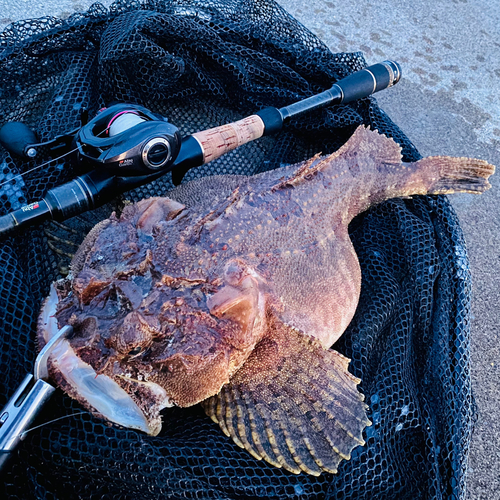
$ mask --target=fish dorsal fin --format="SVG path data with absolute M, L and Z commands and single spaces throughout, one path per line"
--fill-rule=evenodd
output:
M 392 139 L 378 132 L 378 130 L 371 130 L 369 126 L 360 125 L 349 139 L 344 145 L 327 158 L 333 159 L 345 156 L 355 156 L 362 161 L 367 159 L 374 160 L 380 163 L 400 165 L 402 159 L 401 146 Z
M 306 161 L 299 164 L 297 168 L 289 178 L 283 179 L 277 184 L 272 187 L 272 191 L 289 186 L 296 186 L 317 172 L 321 171 L 326 172 L 327 168 L 332 167 L 331 175 L 338 176 L 345 170 L 351 169 L 369 174 L 381 165 L 389 166 L 393 165 L 400 166 L 402 159 L 401 148 L 393 139 L 381 134 L 361 124 L 345 144 L 332 154 L 325 156 L 318 154 Z
M 222 389 L 219 394 L 206 400 L 202 404 L 206 412 L 236 444 L 250 452 L 256 459 L 263 459 L 274 465 L 295 473 L 306 472 L 317 476 L 323 471 L 336 473 L 338 465 L 342 459 L 349 459 L 353 448 L 364 443 L 362 435 L 363 429 L 371 423 L 366 416 L 367 405 L 363 402 L 364 396 L 356 390 L 359 380 L 347 371 L 349 360 L 334 350 L 325 350 L 318 341 L 296 329 L 280 323 L 273 328 L 271 333 L 259 343 L 243 366 Z

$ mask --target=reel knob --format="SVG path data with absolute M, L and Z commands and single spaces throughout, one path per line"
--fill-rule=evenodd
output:
M 154 170 L 159 169 L 166 165 L 171 160 L 171 149 L 169 141 L 164 138 L 156 137 L 151 139 L 143 146 L 142 153 L 142 159 L 146 167 Z
M 34 132 L 22 122 L 7 122 L 0 130 L 0 144 L 10 153 L 26 159 L 31 159 L 35 157 L 37 153 L 36 146 L 38 146 L 38 140 Z

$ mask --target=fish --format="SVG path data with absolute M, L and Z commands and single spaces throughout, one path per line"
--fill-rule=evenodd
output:
M 125 207 L 119 217 L 114 213 L 91 230 L 72 259 L 70 275 L 54 283 L 40 311 L 37 336 L 40 349 L 64 324 L 73 326 L 73 334 L 58 345 L 48 362 L 50 376 L 60 388 L 94 414 L 116 425 L 158 436 L 162 427 L 162 410 L 174 406 L 187 407 L 200 403 L 205 411 L 235 443 L 256 458 L 296 474 L 336 473 L 342 460 L 349 460 L 354 449 L 365 444 L 363 433 L 370 424 L 369 409 L 359 388 L 360 380 L 349 371 L 349 359 L 332 348 L 345 331 L 357 309 L 361 285 L 360 266 L 347 229 L 352 218 L 390 198 L 461 192 L 481 193 L 490 187 L 488 180 L 496 168 L 484 160 L 436 156 L 409 163 L 402 162 L 401 148 L 393 139 L 361 125 L 337 152 L 252 176 L 214 176 L 191 181 L 176 188 L 166 197 L 153 197 Z

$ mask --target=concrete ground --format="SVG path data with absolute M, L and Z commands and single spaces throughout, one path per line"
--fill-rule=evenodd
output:
M 424 156 L 441 154 L 482 158 L 500 167 L 500 5 L 497 0 L 348 0 L 342 2 L 329 0 L 277 0 L 281 5 L 326 43 L 333 52 L 362 50 L 369 64 L 392 58 L 403 66 L 404 78 L 396 87 L 376 95 L 380 105 L 408 136 Z M 468 484 L 468 500 L 500 500 L 500 313 L 499 309 L 500 217 L 500 173 L 492 179 L 493 188 L 483 196 L 455 195 L 451 199 L 458 213 L 466 236 L 474 281 L 472 336 L 472 377 L 479 415 L 471 449 Z M 0 30 L 12 21 L 49 15 L 65 17 L 74 12 L 86 9 L 93 2 L 84 0 L 0 0 Z M 107 5 L 113 2 L 106 0 L 100 3 Z

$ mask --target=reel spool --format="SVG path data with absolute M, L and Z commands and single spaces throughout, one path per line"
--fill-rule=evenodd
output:
M 146 120 L 138 115 L 136 111 L 127 110 L 119 113 L 113 117 L 108 125 L 108 136 L 113 137 L 125 131 L 134 126 L 144 122 Z

